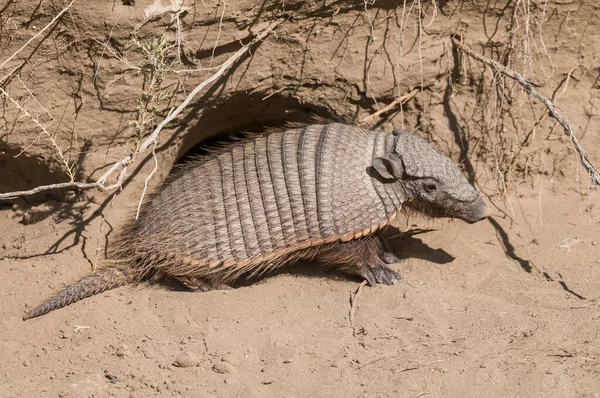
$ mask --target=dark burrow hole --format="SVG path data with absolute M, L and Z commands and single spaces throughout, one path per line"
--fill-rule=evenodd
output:
M 265 98 L 263 93 L 253 94 L 238 93 L 230 97 L 219 105 L 204 110 L 201 117 L 185 136 L 176 164 L 185 163 L 195 156 L 205 155 L 211 150 L 241 138 L 263 133 L 269 129 L 283 127 L 289 123 L 312 124 L 318 119 L 333 120 L 340 119 L 329 110 L 323 107 L 300 103 L 297 99 L 290 97 L 274 97 Z

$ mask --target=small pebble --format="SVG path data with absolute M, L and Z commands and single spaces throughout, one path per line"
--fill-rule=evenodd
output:
M 224 374 L 232 374 L 237 372 L 236 368 L 231 364 L 227 362 L 219 361 L 214 363 L 213 367 L 213 371 L 217 373 Z
M 190 367 L 195 367 L 199 365 L 200 361 L 198 357 L 192 352 L 188 351 L 181 353 L 176 359 L 173 364 L 174 366 L 179 367 L 185 368 Z

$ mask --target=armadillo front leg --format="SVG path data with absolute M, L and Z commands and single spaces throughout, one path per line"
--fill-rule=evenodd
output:
M 377 236 L 370 236 L 368 237 L 346 242 L 338 242 L 327 245 L 321 248 L 315 257 L 316 261 L 320 262 L 325 265 L 332 265 L 346 273 L 358 275 L 364 277 L 371 287 L 377 283 L 388 285 L 392 285 L 394 280 L 400 280 L 401 276 L 386 265 L 391 258 L 383 249 L 381 238 Z M 394 260 L 398 259 L 394 255 Z
M 401 262 L 401 259 L 394 254 L 393 252 L 389 251 L 384 251 L 381 257 L 382 261 L 386 264 L 393 264 Z

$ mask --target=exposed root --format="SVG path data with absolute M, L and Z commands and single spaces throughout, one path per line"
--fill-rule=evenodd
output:
M 508 77 L 517 81 L 523 88 L 526 91 L 545 105 L 548 109 L 551 116 L 556 119 L 564 129 L 565 133 L 570 139 L 573 146 L 579 155 L 581 165 L 585 168 L 589 175 L 592 182 L 597 185 L 600 185 L 600 173 L 589 160 L 587 153 L 581 145 L 572 128 L 558 112 L 555 106 L 549 99 L 538 92 L 534 87 L 538 85 L 527 80 L 520 74 L 491 59 L 476 53 L 464 45 L 457 39 L 453 37 L 452 41 L 455 47 L 461 52 L 491 67 L 495 72 L 500 73 Z

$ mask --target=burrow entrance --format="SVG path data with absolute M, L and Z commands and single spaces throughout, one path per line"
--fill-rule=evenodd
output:
M 266 98 L 264 93 L 237 93 L 218 104 L 204 109 L 201 116 L 183 139 L 175 164 L 187 162 L 192 156 L 206 154 L 207 150 L 231 141 L 242 136 L 254 133 L 261 133 L 270 128 L 282 127 L 288 123 L 309 123 L 316 118 L 321 118 L 332 120 L 337 118 L 333 111 L 319 106 L 303 103 L 292 97 L 283 97 L 273 96 Z

